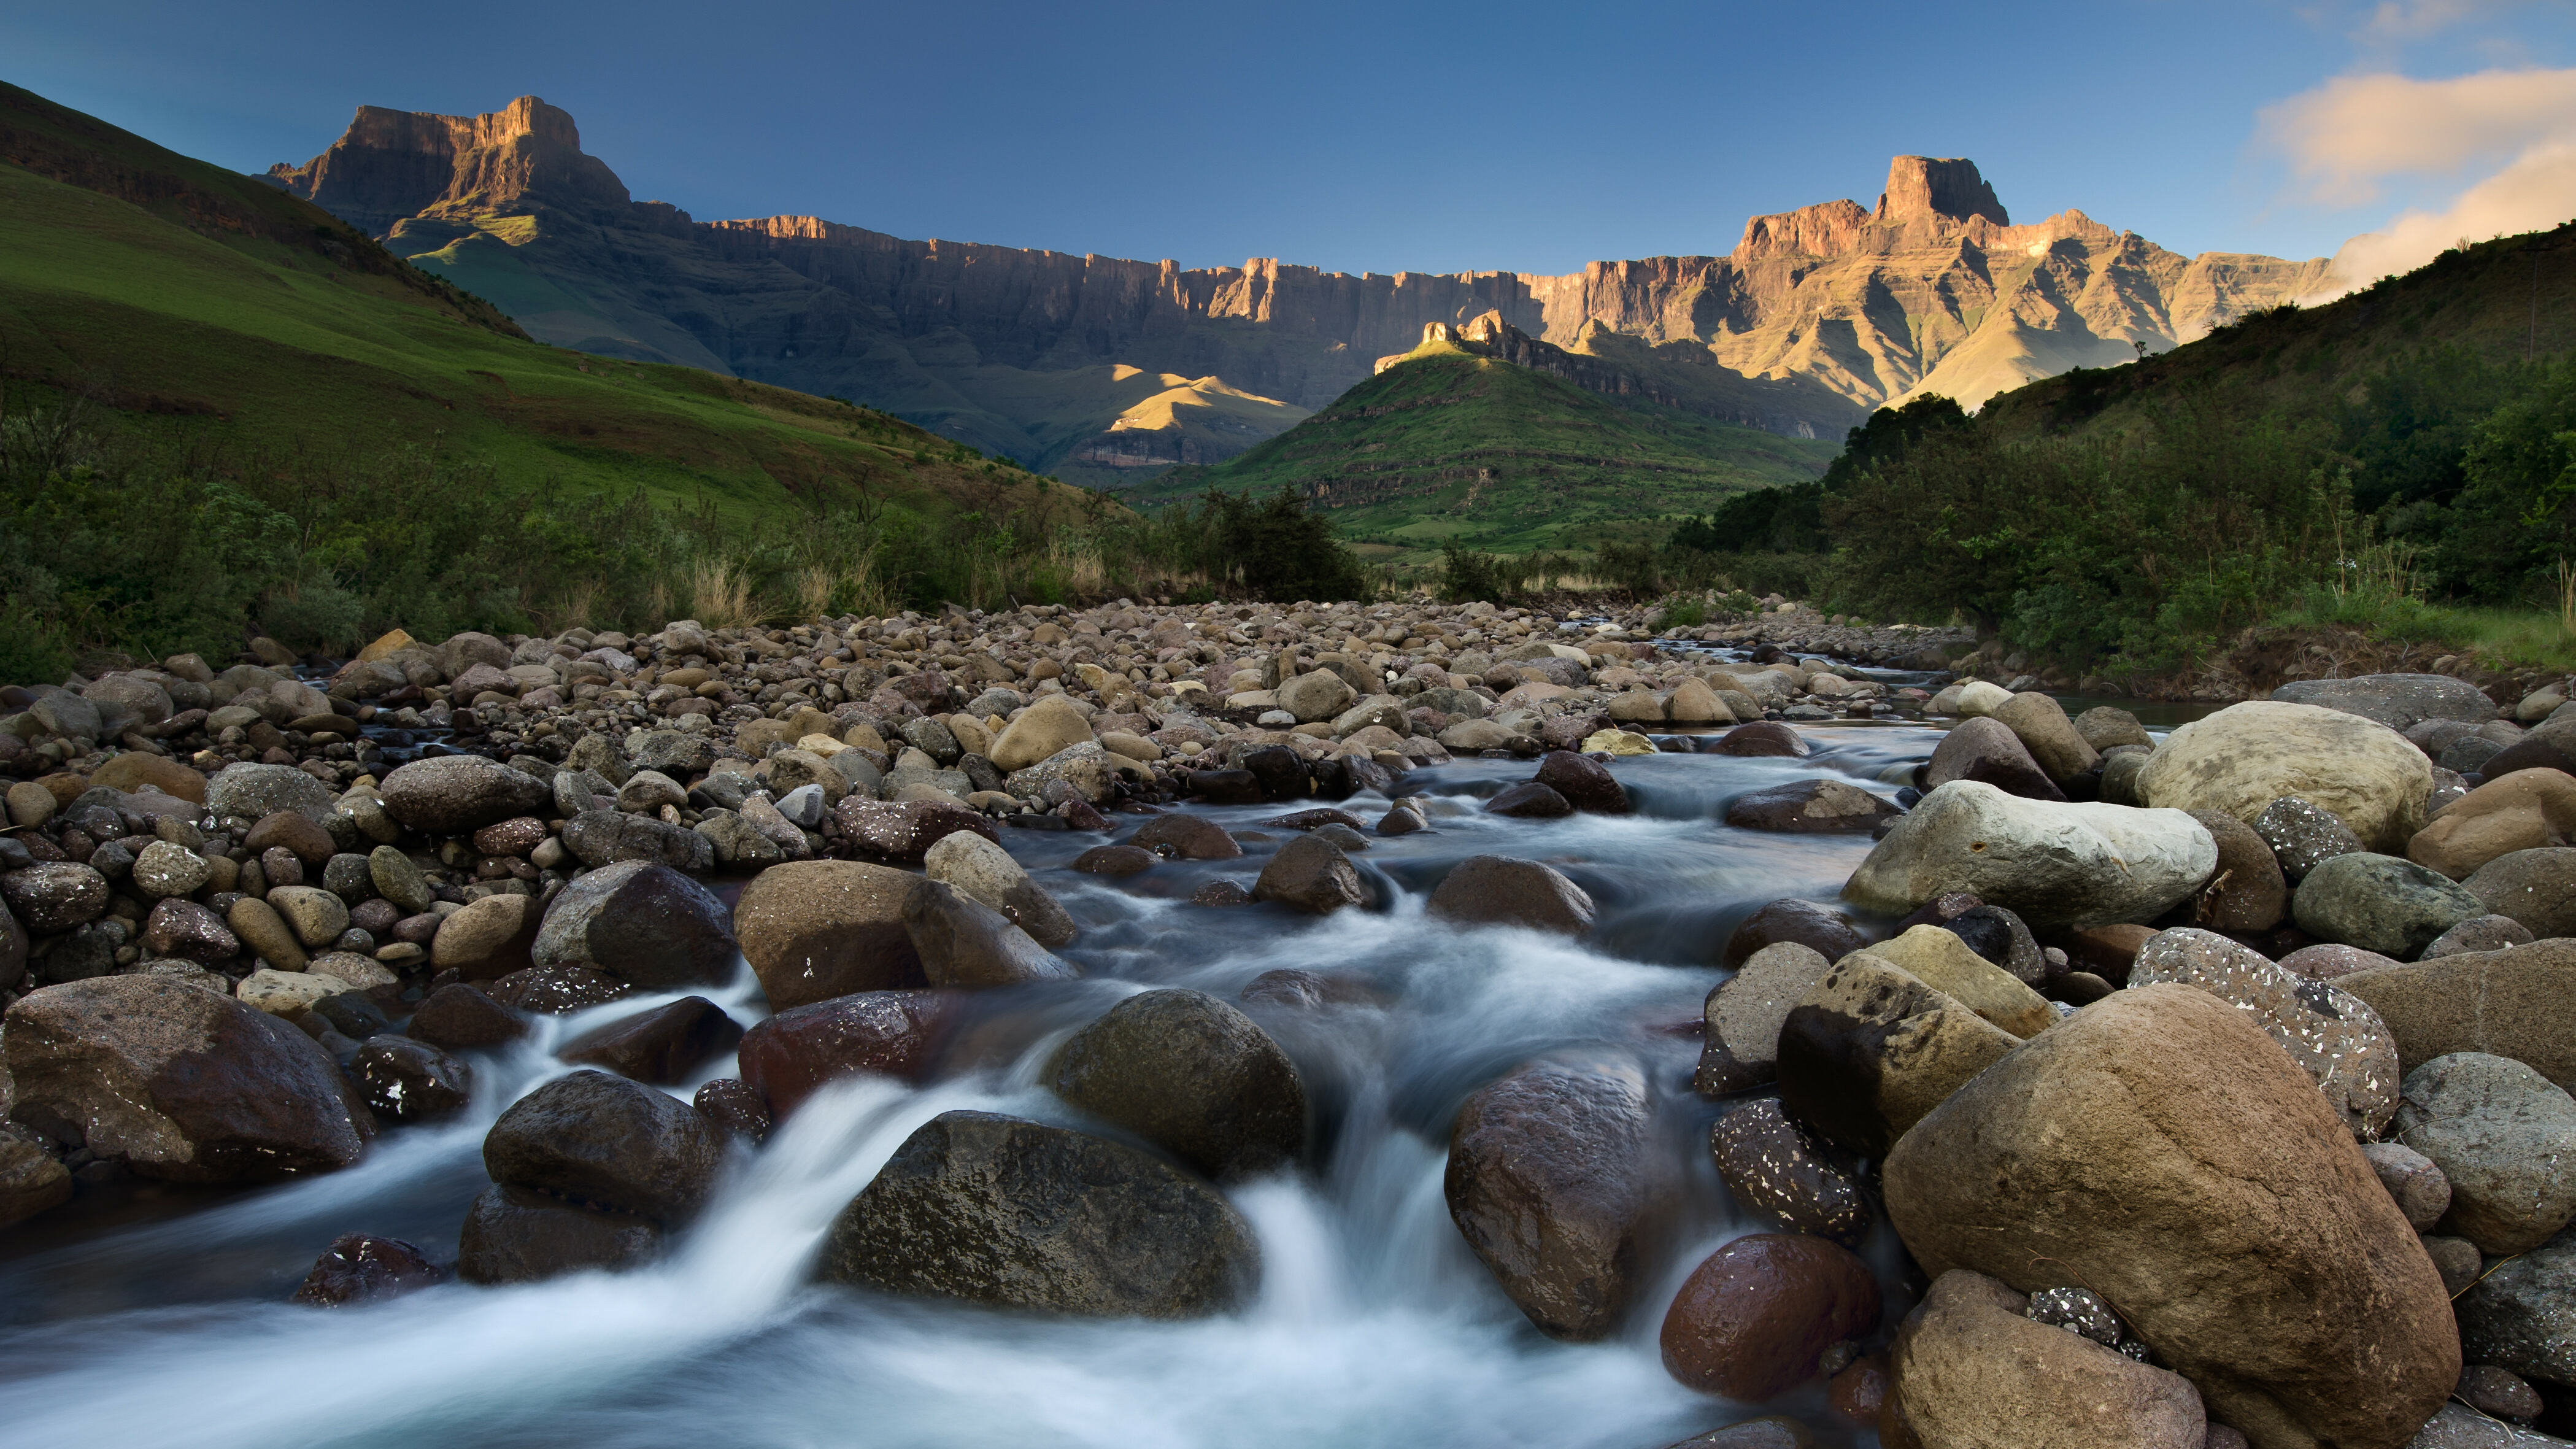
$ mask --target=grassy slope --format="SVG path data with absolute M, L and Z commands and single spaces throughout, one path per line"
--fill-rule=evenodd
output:
M 10 378 L 86 394 L 149 429 L 186 434 L 194 450 L 217 456 L 347 456 L 430 441 L 489 460 L 506 482 L 545 480 L 588 490 L 642 488 L 669 501 L 710 500 L 724 516 L 759 517 L 868 490 L 914 501 L 992 487 L 977 467 L 949 461 L 951 444 L 903 423 L 818 398 L 681 367 L 613 362 L 534 344 L 481 302 L 413 271 L 309 204 L 10 89 L 0 93 L 0 153 L 33 165 L 0 164 L 0 364 Z
M 1267 493 L 1281 486 L 1326 486 L 1327 497 L 1363 484 L 1392 493 L 1333 509 L 1344 535 L 1379 555 L 1430 550 L 1456 535 L 1484 549 L 1512 552 L 1591 545 L 1607 524 L 1705 511 L 1730 493 L 1818 476 L 1836 447 L 1730 426 L 1653 405 L 1625 405 L 1544 374 L 1435 345 L 1350 390 L 1305 422 L 1218 467 L 1176 469 L 1137 491 L 1140 501 L 1171 499 L 1214 486 L 1229 492 Z

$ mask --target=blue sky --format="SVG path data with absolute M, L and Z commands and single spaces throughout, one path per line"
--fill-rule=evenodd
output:
M 2408 211 L 2418 232 L 2440 234 L 2483 180 L 2543 214 L 2561 204 L 2548 147 L 2576 140 L 2576 9 L 2467 0 L 2297 4 L 2140 0 L 2125 4 L 1340 4 L 1193 6 L 1018 4 L 447 4 L 425 7 L 91 1 L 0 10 L 0 76 L 191 154 L 248 171 L 318 153 L 360 104 L 472 113 L 531 91 L 566 109 L 637 197 L 673 201 L 702 218 L 808 213 L 893 233 L 1219 265 L 1258 255 L 1350 271 L 1573 270 L 1589 259 L 1727 251 L 1749 215 L 1845 196 L 1873 204 L 1892 153 L 1973 157 L 2019 222 L 2071 207 L 2174 248 L 2320 256 Z M 2420 101 L 2443 143 L 2409 148 L 2371 132 Z M 2487 88 L 2536 71 L 2503 103 Z

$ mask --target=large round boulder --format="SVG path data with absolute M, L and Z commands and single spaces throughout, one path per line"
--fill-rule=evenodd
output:
M 2292 681 L 2273 690 L 2272 700 L 2326 708 L 2369 720 L 2401 733 L 2426 720 L 2452 720 L 2475 724 L 2496 720 L 2497 708 L 2477 686 L 2465 680 L 2437 674 L 2376 674 L 2349 678 Z
M 417 760 L 396 767 L 384 779 L 378 791 L 386 813 L 406 828 L 432 835 L 457 835 L 545 808 L 552 798 L 550 783 L 483 756 L 458 754 Z
M 256 822 L 275 813 L 291 810 L 318 824 L 330 815 L 333 803 L 332 791 L 311 775 L 289 765 L 238 763 L 229 765 L 208 780 L 204 802 L 208 813 L 220 819 L 237 818 Z
M 2450 1186 L 2449 1205 L 2437 1231 L 2470 1240 L 2489 1256 L 2509 1256 L 2541 1247 L 2576 1216 L 2576 1099 L 2524 1063 L 2485 1053 L 2453 1053 L 2416 1067 L 2404 1080 L 2404 1103 L 2395 1121 L 2397 1141 L 2430 1159 Z
M 1192 1318 L 1225 1311 L 1249 1295 L 1259 1271 L 1258 1245 L 1248 1224 L 1207 1184 L 1142 1150 L 1060 1127 L 983 1112 L 951 1110 L 918 1128 L 828 1229 L 817 1272 L 828 1281 L 1009 1308 L 1088 1317 Z
M 1064 1100 L 1173 1154 L 1187 1164 L 1219 1180 L 1246 1177 L 1293 1163 L 1304 1152 L 1308 1131 L 1307 1100 L 1297 1070 L 1276 1043 L 1240 1010 L 1203 992 L 1162 988 L 1133 995 L 1071 1036 L 1048 1067 L 1048 1084 Z
M 2210 931 L 2185 927 L 2160 933 L 2138 953 L 2127 981 L 2134 988 L 2167 981 L 2200 989 L 2240 1009 L 2269 1035 L 2307 1072 L 2358 1140 L 2374 1140 L 2397 1109 L 2401 1076 L 2396 1040 L 2367 1003 L 2327 982 L 2300 977 L 2238 942 Z
M 2138 1361 L 2079 1332 L 2030 1317 L 2028 1298 L 1995 1279 L 1963 1269 L 1943 1273 L 1901 1327 L 1890 1353 L 1896 1377 L 1894 1416 L 1921 1445 L 2011 1445 L 2018 1449 L 2204 1449 L 2229 1442 L 2210 1436 L 2199 1394 L 2188 1379 Z
M 2150 920 L 2196 893 L 2216 869 L 2217 848 L 2208 831 L 2183 810 L 2028 801 L 1981 782 L 1955 781 L 1932 791 L 1875 846 L 1844 887 L 1844 896 L 1866 910 L 1900 916 L 1946 893 L 1963 891 L 2011 909 L 2035 926 L 2084 925 Z
M 1877 1327 L 1881 1309 L 1880 1287 L 1867 1265 L 1841 1244 L 1802 1234 L 1752 1233 L 1726 1242 L 1693 1270 L 1667 1311 L 1659 1336 L 1663 1364 L 1676 1379 L 1694 1389 L 1747 1403 L 1769 1400 L 1821 1375 L 1820 1360 L 1835 1345 L 1866 1337 Z
M 2465 879 L 2487 863 L 2510 852 L 2565 845 L 2576 836 L 2576 777 L 2555 769 L 2534 768 L 2495 777 L 2439 810 L 2407 843 L 2407 857 L 2452 879 Z
M 371 1113 L 327 1052 L 293 1024 L 170 975 L 104 976 L 42 988 L 12 1004 L 0 1029 L 0 1046 L 12 1084 L 11 1118 L 109 1159 L 120 1159 L 139 1176 L 189 1183 L 260 1182 L 348 1167 L 362 1156 L 375 1127 Z
M 1960 779 L 1985 783 L 2018 797 L 2063 802 L 2065 794 L 2030 754 L 2027 746 L 2008 726 L 1989 716 L 1966 718 L 1943 735 L 1924 771 L 1923 786 L 1927 791 Z
M 1469 1095 L 1453 1123 L 1444 1189 L 1452 1220 L 1506 1293 L 1544 1333 L 1573 1342 L 1599 1339 L 1614 1331 L 1640 1284 L 1640 1237 L 1672 1192 L 1671 1170 L 1653 1126 L 1644 1075 L 1632 1064 L 1618 1061 L 1552 1060 L 1527 1065 Z
M 1347 906 L 1365 906 L 1371 898 L 1355 867 L 1341 849 L 1323 836 L 1308 834 L 1289 841 L 1266 864 L 1257 879 L 1252 894 L 1256 900 L 1275 901 L 1307 913 L 1322 915 Z
M 2546 940 L 2494 952 L 2459 954 L 2413 964 L 2382 964 L 2337 977 L 2334 984 L 2369 1004 L 2396 1037 L 2402 1070 L 2409 1072 L 2438 1057 L 2459 1052 L 2484 1052 L 2525 1062 L 2561 1088 L 2576 1093 L 2576 941 Z
M 765 870 L 744 888 L 734 910 L 734 924 L 741 950 L 758 977 L 771 1008 L 778 1011 L 856 993 L 927 985 L 920 960 L 903 920 L 903 904 L 919 877 L 888 867 L 855 862 L 820 860 L 784 863 Z
M 648 990 L 722 984 L 732 977 L 737 948 L 722 900 L 687 876 L 663 866 L 622 861 L 585 873 L 566 886 L 547 910 L 531 950 L 536 967 L 579 966 L 599 970 Z
M 1433 891 L 1425 908 L 1429 914 L 1464 924 L 1497 924 L 1580 936 L 1591 929 L 1597 912 L 1591 895 L 1560 872 L 1543 863 L 1500 856 L 1473 856 L 1453 867 Z
M 1074 745 L 1093 741 L 1089 721 L 1070 699 L 1058 694 L 1041 697 L 1003 730 L 989 754 L 994 766 L 1009 773 L 1032 766 Z
M 2453 926 L 2489 912 L 2489 907 L 2463 886 L 2402 857 L 2359 852 L 2330 858 L 2305 876 L 2292 899 L 2293 916 L 2300 929 L 2323 940 L 2352 946 L 2399 959 L 2412 958 Z
M 2061 785 L 2098 768 L 2101 756 L 2068 718 L 2057 701 L 2046 693 L 2025 690 L 1994 710 L 1989 718 L 2009 728 L 2052 781 Z
M 439 920 L 430 943 L 430 960 L 435 971 L 455 970 L 464 981 L 493 980 L 534 966 L 533 954 L 546 914 L 538 898 L 505 893 L 474 900 Z
M 1532 781 L 1553 790 L 1578 812 L 1616 814 L 1630 813 L 1634 807 L 1625 789 L 1606 766 L 1581 753 L 1560 750 L 1544 753 Z
M 782 1120 L 827 1083 L 862 1072 L 915 1082 L 929 1073 L 963 996 L 959 992 L 936 990 L 884 990 L 859 992 L 784 1010 L 748 1028 L 737 1047 L 743 1082 L 763 1101 L 771 1117 Z
M 482 1151 L 486 1169 L 496 1183 L 549 1194 L 615 1212 L 629 1212 L 667 1226 L 693 1219 L 712 1191 L 725 1159 L 721 1135 L 690 1105 L 660 1091 L 605 1072 L 584 1069 L 550 1081 L 513 1103 L 487 1133 Z
M 924 853 L 925 875 L 999 911 L 1041 945 L 1053 949 L 1069 944 L 1079 932 L 1075 923 L 1059 902 L 1029 878 L 1027 871 L 998 844 L 971 832 L 957 831 L 942 838 Z M 1237 854 L 1241 852 L 1221 829 L 1198 817 L 1170 815 L 1157 818 L 1147 829 L 1171 820 L 1205 826 Z
M 2120 992 L 2083 1010 L 2001 1060 L 1932 1111 L 1897 1143 L 1883 1166 L 1887 1210 L 1911 1254 L 1931 1275 L 1972 1268 L 2026 1292 L 2079 1283 L 2113 1304 L 2159 1359 L 2194 1382 L 2218 1418 L 2266 1449 L 2327 1443 L 2397 1449 L 2452 1391 L 2461 1363 L 2446 1290 L 2412 1229 L 2312 1080 L 2242 1011 L 2199 989 L 2167 983 Z
M 2491 912 L 2519 923 L 2537 938 L 2576 937 L 2576 847 L 2546 847 L 2511 851 L 2487 861 L 2461 884 Z
M 2432 785 L 2431 762 L 2399 733 L 2357 715 L 2296 702 L 2256 701 L 2238 704 L 2175 729 L 2140 771 L 2136 787 L 2148 806 L 2221 811 L 2251 823 L 2280 796 L 2298 796 L 2337 815 L 2372 850 L 2399 851 L 2422 825 Z
M 2019 1044 L 2019 1038 L 1885 959 L 1864 950 L 1836 962 L 1791 1010 L 1782 1024 L 1776 1053 L 1784 1105 L 1791 1115 L 1829 1140 L 1875 1159 L 1925 1115 Z
M 975 990 L 1074 979 L 1079 973 L 1067 962 L 1048 951 L 996 909 L 941 882 L 925 879 L 914 882 L 901 910 L 904 924 L 927 979 L 933 986 Z

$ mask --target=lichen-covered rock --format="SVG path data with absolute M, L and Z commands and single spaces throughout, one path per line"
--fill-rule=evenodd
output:
M 2357 1139 L 2374 1139 L 2397 1110 L 2400 1078 L 2397 1041 L 2367 1003 L 2328 982 L 2297 976 L 2233 940 L 2198 928 L 2179 928 L 2158 934 L 2138 955 L 2127 982 L 2132 990 L 2166 981 L 2198 988 L 2244 1011 L 2308 1073 Z
M 2174 729 L 2141 771 L 2136 786 L 2149 806 L 2222 811 L 2250 823 L 2282 796 L 2298 796 L 2338 816 L 2371 850 L 2396 851 L 2424 824 L 2425 805 L 2432 786 L 2430 761 L 2400 734 L 2357 715 L 2300 703 L 2253 701 L 2235 705 Z
M 1201 992 L 1163 988 L 1131 996 L 1069 1038 L 1048 1065 L 1048 1085 L 1069 1103 L 1162 1148 L 1201 1172 L 1220 1179 L 1248 1176 L 1293 1163 L 1304 1151 L 1308 1130 L 1307 1100 L 1297 1071 L 1277 1044 L 1241 1011 Z

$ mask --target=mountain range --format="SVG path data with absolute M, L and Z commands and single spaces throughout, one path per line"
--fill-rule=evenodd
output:
M 1897 156 L 1875 209 L 1845 199 L 1752 219 L 1730 254 L 1596 262 L 1577 273 L 1342 274 L 1262 258 L 1220 269 L 888 235 L 805 215 L 699 222 L 668 202 L 634 201 L 610 167 L 582 151 L 574 118 L 530 95 L 493 114 L 454 117 L 363 106 L 345 134 L 306 164 L 274 166 L 266 179 L 381 240 L 390 252 L 495 304 L 537 339 L 592 353 L 681 364 L 878 407 L 971 444 L 1086 483 L 1121 481 L 1242 451 L 1327 405 L 1437 325 L 1459 328 L 1486 314 L 1591 366 L 1615 393 L 1662 394 L 1699 416 L 1791 437 L 1834 440 L 1878 405 L 1939 391 L 1972 404 L 2033 379 L 2156 353 L 2319 286 L 2328 264 L 2213 252 L 2187 258 L 2071 211 L 2018 227 L 1970 160 Z

